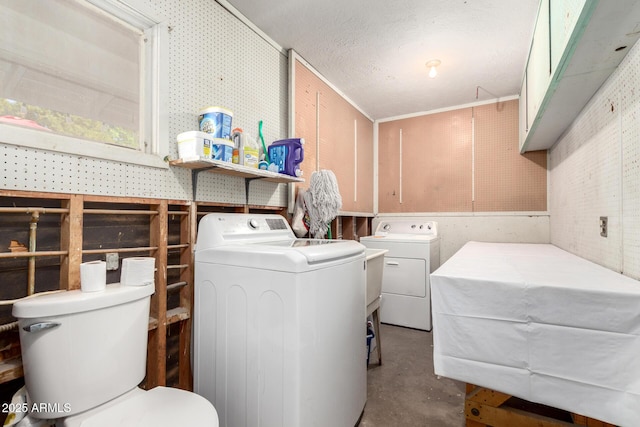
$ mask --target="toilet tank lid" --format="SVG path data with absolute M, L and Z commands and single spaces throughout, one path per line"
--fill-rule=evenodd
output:
M 33 296 L 16 302 L 13 306 L 12 315 L 18 319 L 27 318 L 37 318 L 70 314 L 94 310 L 127 303 L 150 296 L 155 290 L 153 285 L 137 286 L 123 286 L 118 283 L 107 285 L 105 290 L 94 292 L 84 292 L 80 290 L 66 291 Z

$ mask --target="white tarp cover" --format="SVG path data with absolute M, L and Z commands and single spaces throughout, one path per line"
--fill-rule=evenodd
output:
M 548 244 L 487 243 L 469 242 L 431 275 L 435 374 L 489 388 L 533 402 L 540 403 L 622 426 L 640 427 L 640 282 L 603 267 Z

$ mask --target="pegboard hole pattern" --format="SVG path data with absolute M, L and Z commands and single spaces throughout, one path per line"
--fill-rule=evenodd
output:
M 550 235 L 552 243 L 575 254 L 636 279 L 640 279 L 640 158 L 640 132 L 638 124 L 640 116 L 640 45 L 636 44 L 618 67 L 583 110 L 564 135 L 550 151 Z M 601 216 L 608 216 L 608 238 L 601 237 L 599 231 L 599 220 Z
M 287 137 L 287 102 L 288 92 L 287 57 L 261 38 L 217 3 L 213 1 L 191 0 L 178 2 L 172 1 L 147 1 L 148 5 L 168 17 L 172 29 L 170 35 L 170 52 L 169 79 L 171 83 L 169 94 L 170 103 L 176 113 L 170 123 L 169 132 L 171 138 L 184 131 L 198 130 L 197 115 L 202 108 L 210 106 L 222 106 L 233 111 L 233 127 L 239 127 L 257 138 L 258 124 L 262 119 L 264 136 L 267 143 Z M 172 156 L 178 156 L 174 145 Z
M 17 146 L 0 144 L 0 155 L 3 161 L 2 177 L 3 181 L 2 188 L 13 190 L 26 190 L 51 192 L 63 189 L 70 193 L 79 193 L 81 188 L 78 182 L 77 172 L 79 159 L 74 157 L 52 152 L 45 152 Z
M 168 108 L 169 158 L 177 158 L 176 136 L 180 133 L 198 129 L 197 113 L 204 107 L 215 105 L 223 106 L 234 112 L 233 125 L 244 129 L 257 138 L 258 123 L 261 119 L 266 143 L 287 137 L 288 92 L 287 56 L 272 46 L 216 2 L 208 0 L 166 1 L 146 0 L 143 5 L 150 13 L 163 18 L 170 27 L 168 53 Z M 191 170 L 176 168 L 160 169 L 2 144 L 0 139 L 0 155 L 3 162 L 1 188 L 14 190 L 85 194 L 130 197 L 148 197 L 181 200 L 192 200 Z M 205 173 L 200 174 L 196 201 L 245 204 L 244 180 L 237 177 Z M 272 206 L 287 206 L 287 186 L 268 182 L 253 183 L 249 203 Z

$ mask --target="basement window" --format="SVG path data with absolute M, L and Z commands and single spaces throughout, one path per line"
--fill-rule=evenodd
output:
M 167 67 L 166 60 L 168 27 L 135 4 L 140 0 L 88 0 L 19 0 L 0 0 L 0 142 L 78 155 L 157 167 L 168 167 L 162 159 L 168 152 L 166 111 L 161 110 L 167 95 L 166 84 Z

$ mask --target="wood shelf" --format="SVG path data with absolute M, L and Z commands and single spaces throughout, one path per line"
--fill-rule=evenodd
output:
M 215 160 L 204 160 L 197 157 L 172 160 L 169 165 L 199 171 L 206 171 L 245 178 L 260 179 L 267 181 L 279 183 L 300 182 L 304 182 L 304 179 L 287 175 L 237 164 Z
M 350 212 L 339 212 L 338 216 L 331 222 L 331 229 L 333 238 L 340 238 L 348 240 L 354 240 L 359 241 L 361 237 L 371 235 L 371 223 L 373 218 L 373 214 Z
M 190 319 L 191 316 L 188 308 L 182 307 L 177 307 L 166 311 L 167 324 L 170 325 L 181 321 Z
M 257 179 L 277 183 L 289 183 L 304 182 L 304 179 L 287 175 L 223 161 L 213 160 L 205 160 L 198 157 L 189 157 L 170 161 L 171 166 L 186 168 L 192 170 L 192 179 L 193 201 L 196 201 L 197 187 L 197 177 L 200 172 L 210 172 L 233 176 L 240 177 L 245 179 L 246 203 L 248 206 L 249 192 L 249 183 L 253 180 Z

